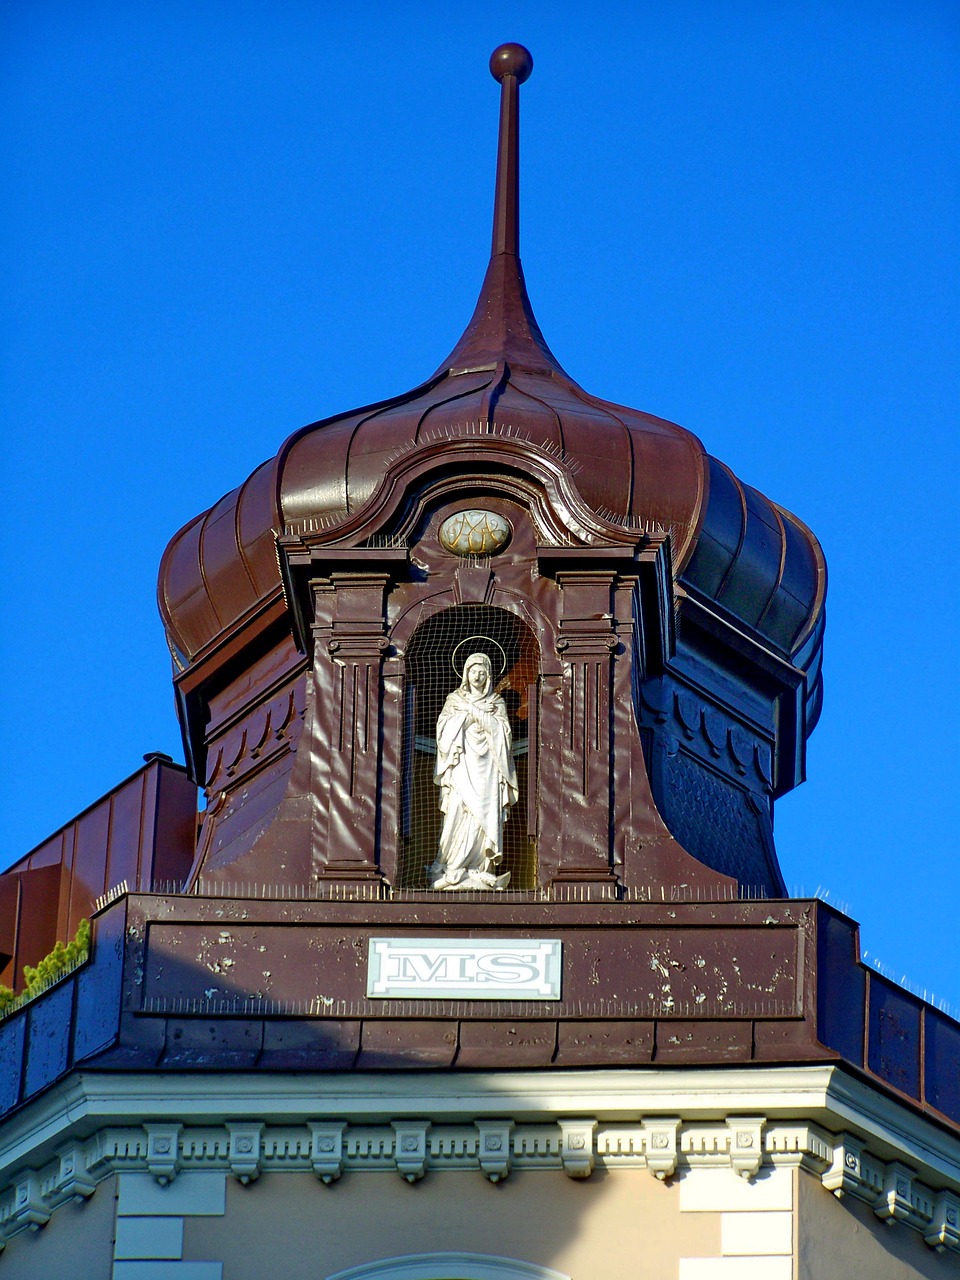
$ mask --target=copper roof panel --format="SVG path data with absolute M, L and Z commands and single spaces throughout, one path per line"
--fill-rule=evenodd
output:
M 220 631 L 220 622 L 208 595 L 200 552 L 200 542 L 204 512 L 179 531 L 167 546 L 161 561 L 158 588 L 158 603 L 168 631 L 175 646 L 190 658 Z
M 249 573 L 239 544 L 236 517 L 240 491 L 235 490 L 210 510 L 203 521 L 200 542 L 201 567 L 209 598 L 223 629 L 244 612 L 257 598 L 257 593 Z
M 767 606 L 760 623 L 761 630 L 785 652 L 791 653 L 809 621 L 811 613 L 817 602 L 819 576 L 816 561 L 809 543 L 788 513 L 781 511 L 785 550 L 781 579 Z
M 276 587 L 278 580 L 275 535 L 280 529 L 280 520 L 277 489 L 277 460 L 273 458 L 263 463 L 240 488 L 236 519 L 238 541 L 247 572 L 259 597 L 263 597 Z
M 718 602 L 753 628 L 757 627 L 779 579 L 783 540 L 781 526 L 770 505 L 759 493 L 748 486 L 742 486 L 746 510 L 744 534 L 737 556 L 717 596 Z
M 709 498 L 702 531 L 684 576 L 707 596 L 714 597 L 718 594 L 739 550 L 743 536 L 745 521 L 745 512 L 742 492 L 735 478 L 723 464 L 709 457 Z
M 356 422 L 353 416 L 315 425 L 299 433 L 288 443 L 283 460 L 281 486 L 282 490 L 281 505 L 284 521 L 296 521 L 329 514 L 342 514 L 348 510 L 347 481 L 349 451 Z

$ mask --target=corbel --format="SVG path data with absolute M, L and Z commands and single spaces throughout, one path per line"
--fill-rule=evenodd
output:
M 874 1211 L 878 1218 L 890 1225 L 896 1220 L 906 1220 L 919 1221 L 914 1202 L 914 1171 L 898 1161 L 893 1161 L 886 1165 L 883 1175 L 883 1183 L 879 1198 L 874 1207 Z
M 407 1182 L 412 1183 L 424 1177 L 426 1170 L 426 1138 L 431 1126 L 430 1121 L 420 1120 L 391 1122 L 394 1133 L 394 1155 L 397 1171 Z
M 51 1210 L 43 1196 L 40 1177 L 37 1171 L 29 1169 L 14 1185 L 13 1203 L 11 1217 L 14 1231 L 25 1228 L 36 1231 L 48 1221 L 51 1215 Z M 13 1234 L 8 1229 L 7 1234 Z
M 561 1158 L 564 1172 L 570 1177 L 576 1179 L 584 1179 L 591 1175 L 595 1166 L 594 1140 L 598 1122 L 594 1119 L 562 1119 L 558 1121 L 561 1132 Z
M 334 660 L 341 663 L 349 656 L 379 658 L 388 644 L 385 634 L 385 597 L 392 578 L 388 573 L 334 572 L 319 585 L 320 594 L 334 593 L 334 607 L 330 625 L 331 634 L 327 640 L 327 651 Z
M 557 571 L 556 580 L 561 589 L 562 608 L 557 648 L 566 661 L 574 661 L 579 657 L 594 657 L 614 652 L 620 642 L 614 626 L 613 601 L 616 572 L 584 569 Z
M 654 1120 L 645 1121 L 642 1127 L 642 1137 L 646 1166 L 657 1179 L 662 1181 L 676 1172 L 678 1157 L 678 1139 L 681 1122 L 680 1117 L 658 1117 Z
M 507 1177 L 511 1169 L 512 1161 L 512 1144 L 511 1135 L 515 1124 L 511 1119 L 475 1120 L 475 1125 L 478 1132 L 478 1158 L 482 1172 L 491 1182 L 496 1183 Z
M 932 1220 L 923 1237 L 926 1243 L 940 1253 L 947 1248 L 960 1251 L 960 1199 L 953 1193 L 944 1189 L 937 1193 L 933 1206 Z
M 763 1128 L 765 1121 L 764 1117 L 753 1116 L 751 1117 L 729 1117 L 726 1122 L 729 1133 L 729 1143 L 728 1147 L 731 1166 L 738 1175 L 747 1179 L 754 1177 L 759 1171 L 763 1160 Z
M 838 1198 L 848 1193 L 856 1193 L 862 1198 L 862 1189 L 867 1182 L 864 1157 L 865 1143 L 848 1133 L 843 1133 L 835 1139 L 833 1147 L 833 1158 L 830 1166 L 821 1176 L 822 1184 Z
M 83 1147 L 78 1143 L 73 1143 L 59 1152 L 58 1167 L 54 1185 L 57 1195 L 64 1200 L 71 1199 L 80 1202 L 92 1195 L 98 1185 L 88 1172 Z
M 261 1171 L 263 1123 L 232 1123 L 228 1122 L 225 1126 L 229 1136 L 228 1159 L 231 1171 L 241 1184 L 246 1185 L 258 1178 Z
M 183 1126 L 179 1124 L 145 1124 L 144 1129 L 147 1135 L 147 1148 L 146 1159 L 147 1169 L 160 1185 L 166 1185 L 173 1180 L 179 1170 L 179 1135 Z
M 341 1177 L 343 1169 L 343 1134 L 347 1127 L 345 1122 L 327 1121 L 312 1121 L 307 1123 L 311 1134 L 310 1160 L 314 1173 L 326 1185 L 330 1185 Z

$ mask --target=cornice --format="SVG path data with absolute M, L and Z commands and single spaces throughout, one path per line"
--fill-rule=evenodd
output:
M 164 1183 L 186 1170 L 221 1171 L 249 1184 L 265 1171 L 312 1172 L 327 1185 L 348 1174 L 391 1168 L 408 1182 L 449 1169 L 474 1170 L 493 1181 L 503 1181 L 514 1168 L 562 1170 L 572 1178 L 589 1177 L 595 1169 L 641 1168 L 662 1180 L 700 1168 L 726 1168 L 749 1180 L 765 1166 L 804 1167 L 836 1195 L 852 1194 L 888 1221 L 900 1221 L 920 1232 L 931 1246 L 960 1251 L 960 1141 L 834 1066 L 717 1070 L 645 1070 L 460 1074 L 428 1072 L 322 1075 L 144 1075 L 76 1073 L 5 1125 L 0 1150 L 0 1239 L 40 1225 L 64 1202 L 93 1195 L 98 1183 L 113 1173 L 148 1172 Z

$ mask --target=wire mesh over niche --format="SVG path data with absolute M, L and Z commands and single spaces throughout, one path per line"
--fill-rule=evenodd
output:
M 534 634 L 521 618 L 506 610 L 484 605 L 463 605 L 449 608 L 423 621 L 414 634 L 406 650 L 406 693 L 403 803 L 398 888 L 427 888 L 426 867 L 436 859 L 443 816 L 440 809 L 440 790 L 435 781 L 437 719 L 449 694 L 461 684 L 464 664 L 473 653 L 485 653 L 490 659 L 495 690 L 504 700 L 510 724 L 519 795 L 503 828 L 503 860 L 497 871 L 510 874 L 508 891 L 536 888 L 536 739 L 539 650 Z

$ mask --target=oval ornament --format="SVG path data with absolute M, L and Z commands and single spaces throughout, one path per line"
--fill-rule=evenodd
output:
M 512 531 L 509 522 L 498 513 L 479 509 L 468 509 L 454 514 L 443 521 L 439 529 L 439 540 L 444 549 L 456 555 L 492 556 L 496 554 L 506 546 Z

